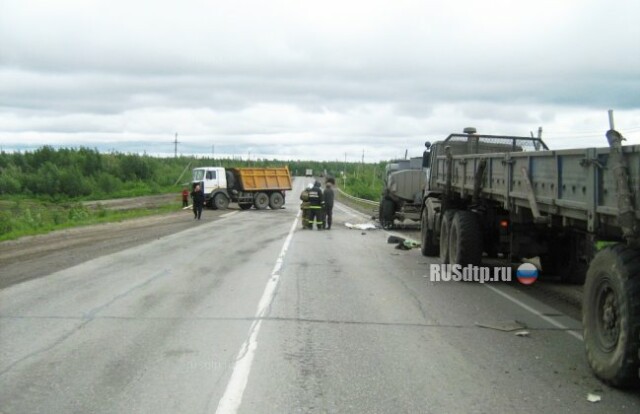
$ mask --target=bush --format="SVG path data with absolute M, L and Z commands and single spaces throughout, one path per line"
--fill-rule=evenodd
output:
M 0 194 L 15 194 L 20 193 L 21 186 L 19 180 L 3 172 L 0 176 Z
M 68 216 L 69 220 L 74 221 L 76 222 L 85 220 L 89 218 L 90 214 L 88 210 L 81 204 L 74 204 L 69 211 Z
M 12 231 L 14 227 L 12 218 L 10 213 L 2 211 L 0 211 L 0 235 L 8 233 Z

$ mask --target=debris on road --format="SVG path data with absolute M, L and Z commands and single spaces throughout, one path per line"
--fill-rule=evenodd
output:
M 508 321 L 499 321 L 487 323 L 482 323 L 476 322 L 475 325 L 480 327 L 497 330 L 508 332 L 517 330 L 521 330 L 527 328 L 526 325 L 516 320 L 512 320 Z
M 396 249 L 405 250 L 411 250 L 409 249 L 420 247 L 420 243 L 412 239 L 404 238 L 392 235 L 388 237 L 387 243 L 392 244 L 397 244 Z
M 519 331 L 515 333 L 516 336 L 523 337 L 528 337 L 530 336 L 530 332 L 528 331 Z
M 596 403 L 601 401 L 601 396 L 596 394 L 589 393 L 587 396 L 587 399 L 589 402 Z
M 420 247 L 420 243 L 416 241 L 409 239 L 407 239 L 400 243 L 396 246 L 396 249 L 407 250 Z
M 354 224 L 346 222 L 345 225 L 347 228 L 359 230 L 373 230 L 377 228 L 373 223 L 366 223 Z

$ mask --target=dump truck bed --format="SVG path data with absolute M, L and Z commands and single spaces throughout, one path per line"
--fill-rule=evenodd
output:
M 287 167 L 263 168 L 235 168 L 229 169 L 234 175 L 240 186 L 241 190 L 246 191 L 274 191 L 276 190 L 283 191 L 292 189 L 292 180 L 289 171 Z
M 528 174 L 537 207 L 541 213 L 558 215 L 568 219 L 583 220 L 587 222 L 587 231 L 596 232 L 599 225 L 617 226 L 618 208 L 616 194 L 616 184 L 612 170 L 608 163 L 610 147 L 575 149 L 550 151 L 497 153 L 489 154 L 453 155 L 451 159 L 451 189 L 463 197 L 473 195 L 475 174 L 482 160 L 486 160 L 486 167 L 481 181 L 480 198 L 498 201 L 507 211 L 519 207 L 530 208 L 529 187 L 524 174 Z M 622 147 L 628 162 L 631 188 L 637 188 L 640 184 L 640 145 Z M 436 175 L 436 182 L 439 188 L 444 189 L 447 184 L 447 155 L 437 156 Z M 640 213 L 636 208 L 636 218 L 640 219 Z M 640 200 L 633 200 L 636 207 Z

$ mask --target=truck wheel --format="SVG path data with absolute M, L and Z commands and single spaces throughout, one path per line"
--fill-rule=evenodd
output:
M 239 203 L 239 207 L 243 210 L 247 210 L 251 208 L 252 207 L 252 203 Z
M 222 210 L 227 209 L 227 208 L 229 204 L 229 200 L 224 194 L 220 193 L 217 193 L 213 200 L 213 205 L 214 205 L 216 209 L 220 209 Z
M 448 210 L 443 214 L 441 222 L 440 233 L 440 241 L 439 245 L 440 259 L 443 264 L 449 264 L 449 235 L 451 227 L 451 223 L 455 212 L 454 210 Z
M 596 254 L 589 267 L 584 288 L 583 316 L 584 340 L 588 362 L 597 377 L 605 382 L 615 386 L 627 387 L 640 385 L 639 371 L 640 367 L 640 301 L 640 252 L 620 244 L 608 247 Z
M 433 230 L 428 228 L 428 210 L 426 207 L 423 211 L 421 219 L 421 252 L 423 256 L 437 256 L 439 253 L 439 246 L 434 243 L 434 234 Z
M 395 205 L 393 201 L 387 199 L 383 199 L 380 204 L 379 210 L 380 216 L 380 223 L 382 228 L 387 229 L 392 228 L 394 223 Z
M 281 208 L 284 204 L 284 198 L 281 193 L 277 192 L 273 192 L 269 197 L 269 207 L 272 209 L 277 210 Z
M 482 258 L 482 238 L 483 240 L 482 229 L 478 216 L 474 213 L 467 211 L 457 211 L 453 217 L 449 234 L 449 260 L 451 264 L 468 265 L 480 265 Z
M 269 197 L 266 193 L 263 192 L 257 193 L 254 198 L 254 204 L 255 208 L 259 210 L 263 210 L 267 208 L 269 204 Z

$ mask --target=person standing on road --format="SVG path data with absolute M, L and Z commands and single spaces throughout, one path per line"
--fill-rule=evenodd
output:
M 332 211 L 334 203 L 334 192 L 332 186 L 332 181 L 328 179 L 325 185 L 324 198 L 325 221 L 324 225 L 325 229 L 330 230 L 332 223 Z
M 196 185 L 191 195 L 193 201 L 193 205 L 194 219 L 201 219 L 202 210 L 204 205 L 204 194 L 201 189 L 200 185 Z
M 188 203 L 189 193 L 188 189 L 185 187 L 182 192 L 182 207 L 188 207 Z
M 314 222 L 318 230 L 323 230 L 324 226 L 323 214 L 324 202 L 323 194 L 320 182 L 316 181 L 313 187 L 309 191 L 309 201 L 310 205 L 309 209 L 311 225 L 312 229 Z
M 311 227 L 310 218 L 310 210 L 309 191 L 312 187 L 312 183 L 306 188 L 304 189 L 300 196 L 302 202 L 300 207 L 302 211 L 302 225 L 303 229 L 307 229 Z

